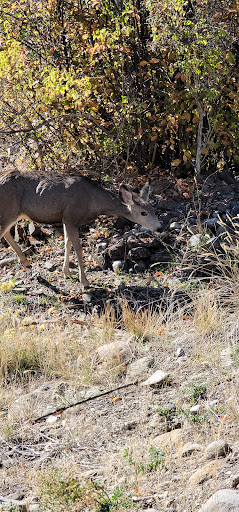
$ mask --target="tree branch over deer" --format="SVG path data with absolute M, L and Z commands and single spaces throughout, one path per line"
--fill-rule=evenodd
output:
M 84 288 L 90 286 L 84 271 L 82 257 L 82 246 L 78 230 L 79 226 L 91 224 L 99 215 L 117 216 L 122 217 L 148 228 L 152 231 L 160 230 L 161 224 L 148 201 L 150 190 L 149 183 L 146 183 L 139 193 L 131 192 L 126 186 L 121 184 L 119 188 L 119 197 L 113 195 L 95 182 L 85 177 L 36 177 L 15 171 L 0 177 L 0 238 L 4 237 L 14 250 L 24 266 L 28 267 L 31 263 L 13 238 L 10 232 L 11 227 L 20 219 L 27 219 L 39 223 L 52 224 L 62 222 L 64 227 L 65 251 L 63 270 L 65 277 L 69 276 L 69 257 L 71 244 L 76 251 L 79 267 L 79 279 Z

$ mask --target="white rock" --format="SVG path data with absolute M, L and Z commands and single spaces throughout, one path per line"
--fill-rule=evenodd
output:
M 83 301 L 87 303 L 91 303 L 92 298 L 91 294 L 87 293 L 83 293 L 82 296 Z
M 157 370 L 156 372 L 145 381 L 142 384 L 141 382 L 141 386 L 151 386 L 156 385 L 158 386 L 164 383 L 169 378 L 169 374 L 161 370 Z
M 191 414 L 194 414 L 195 415 L 200 413 L 200 405 L 198 404 L 199 405 L 192 406 L 190 409 Z
M 183 348 L 182 347 L 178 347 L 176 351 L 176 357 L 179 357 L 177 358 L 184 356 L 185 354 L 185 352 Z
M 200 234 L 196 234 L 192 235 L 188 242 L 188 246 L 191 248 L 197 248 L 200 244 L 202 239 L 202 235 Z
M 59 418 L 59 416 L 55 415 L 51 415 L 46 419 L 46 423 L 51 424 L 53 424 L 57 422 Z
M 113 260 L 112 267 L 114 271 L 115 272 L 119 271 L 122 267 L 123 265 L 123 261 L 119 260 L 115 260 L 114 262 Z

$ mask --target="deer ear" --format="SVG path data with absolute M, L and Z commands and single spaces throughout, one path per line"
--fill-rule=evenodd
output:
M 150 182 L 148 181 L 143 187 L 140 192 L 140 198 L 144 200 L 146 202 L 148 201 L 150 192 Z
M 132 206 L 134 202 L 133 199 L 132 194 L 124 184 L 121 184 L 119 188 L 119 196 L 121 200 L 124 204 L 128 206 Z

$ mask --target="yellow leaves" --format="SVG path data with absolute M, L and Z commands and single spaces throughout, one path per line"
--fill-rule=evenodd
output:
M 172 162 L 171 166 L 172 164 L 172 167 L 176 167 L 180 165 L 181 161 L 181 159 L 176 159 Z
M 148 65 L 148 62 L 144 60 L 140 62 L 140 66 L 144 67 Z
M 186 163 L 189 158 L 190 160 L 191 156 L 191 152 L 187 150 L 187 151 L 184 152 L 183 157 L 183 161 Z
M 48 4 L 49 10 L 54 10 L 56 6 L 57 0 L 48 0 Z
M 191 114 L 188 112 L 187 112 L 182 115 L 182 119 L 184 119 L 188 121 L 192 120 L 191 119 Z
M 96 9 L 98 9 L 99 8 L 101 3 L 100 0 L 91 0 L 92 6 Z
M 214 15 L 213 18 L 216 20 L 222 16 L 222 12 L 221 11 L 217 11 Z
M 88 105 L 92 110 L 97 111 L 99 107 L 97 103 L 91 100 L 89 100 L 87 104 L 88 104 Z

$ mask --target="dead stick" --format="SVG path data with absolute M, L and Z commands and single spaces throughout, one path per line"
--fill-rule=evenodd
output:
M 42 416 L 38 418 L 33 421 L 33 424 L 35 424 L 46 419 L 48 417 L 54 415 L 59 415 L 63 413 L 64 411 L 68 409 L 85 403 L 95 399 L 109 394 L 115 391 L 116 391 L 136 385 L 141 381 L 137 381 L 129 383 L 113 389 L 107 391 L 89 398 L 76 402 L 65 407 L 61 408 L 49 413 Z

